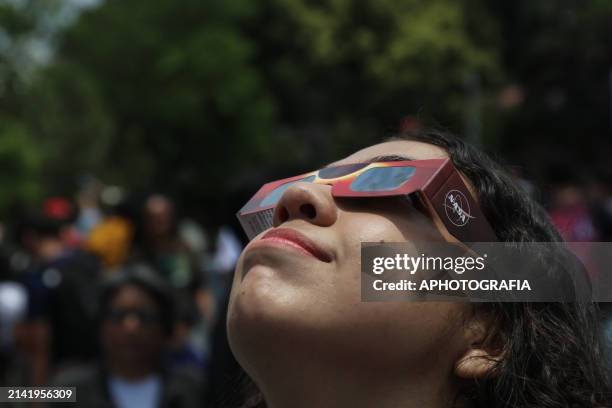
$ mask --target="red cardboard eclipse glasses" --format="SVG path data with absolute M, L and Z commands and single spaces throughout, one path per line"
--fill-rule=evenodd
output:
M 400 196 L 409 195 L 420 209 L 430 217 L 445 238 L 450 241 L 469 242 L 498 242 L 496 236 L 461 177 L 448 158 L 423 160 L 363 163 L 348 164 L 328 167 L 315 171 L 265 184 L 260 189 L 237 214 L 239 220 L 249 239 L 252 239 L 261 232 L 272 227 L 273 214 L 274 208 L 285 191 L 294 183 L 301 182 L 324 184 L 331 185 L 331 196 L 350 198 Z

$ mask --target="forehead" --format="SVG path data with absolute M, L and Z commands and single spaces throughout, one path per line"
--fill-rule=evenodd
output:
M 373 158 L 383 156 L 404 156 L 412 160 L 419 160 L 449 157 L 445 150 L 437 146 L 421 142 L 413 141 L 390 141 L 367 147 L 354 153 L 343 159 L 332 164 L 337 165 L 348 163 L 353 163 L 371 160 Z

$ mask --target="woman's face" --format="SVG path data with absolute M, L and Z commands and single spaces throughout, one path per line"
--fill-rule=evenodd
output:
M 435 369 L 437 375 L 451 372 L 456 361 L 465 350 L 469 337 L 463 329 L 469 306 L 460 303 L 444 302 L 362 302 L 360 280 L 361 242 L 380 242 L 443 241 L 431 220 L 404 200 L 395 198 L 349 199 L 333 199 L 329 185 L 297 183 L 285 191 L 276 208 L 274 227 L 294 230 L 306 237 L 319 251 L 318 257 L 275 240 L 261 240 L 263 233 L 250 242 L 240 257 L 234 278 L 228 317 L 228 330 L 231 347 L 243 367 L 256 380 L 287 354 L 298 362 L 309 359 L 326 359 L 346 368 L 357 363 L 360 367 L 381 369 L 405 376 L 422 376 Z M 424 143 L 408 141 L 393 141 L 372 146 L 357 152 L 335 163 L 340 164 L 368 161 L 386 156 L 404 156 L 414 160 L 447 157 L 443 149 Z

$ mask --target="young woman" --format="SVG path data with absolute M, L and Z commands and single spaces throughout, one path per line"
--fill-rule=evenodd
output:
M 283 190 L 274 208 L 273 229 L 257 235 L 243 251 L 236 270 L 228 315 L 228 335 L 234 355 L 260 391 L 259 398 L 252 398 L 250 406 L 281 407 L 380 407 L 425 408 L 460 407 L 604 407 L 610 406 L 596 307 L 590 303 L 497 303 L 475 304 L 452 302 L 362 302 L 360 296 L 360 242 L 400 242 L 442 240 L 441 232 L 429 216 L 411 206 L 407 200 L 398 198 L 334 198 L 330 185 L 298 182 Z M 457 138 L 434 132 L 404 135 L 359 151 L 333 164 L 450 158 L 482 210 L 499 241 L 523 243 L 561 240 L 541 208 L 513 183 L 510 177 L 486 155 Z

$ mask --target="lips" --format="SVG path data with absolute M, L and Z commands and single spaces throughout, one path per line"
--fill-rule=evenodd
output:
M 298 251 L 316 258 L 323 262 L 329 263 L 332 259 L 330 254 L 319 247 L 311 240 L 303 234 L 293 229 L 287 228 L 274 228 L 266 233 L 257 241 L 253 244 L 258 246 L 270 244 L 275 245 L 292 247 Z

